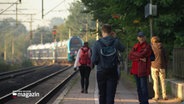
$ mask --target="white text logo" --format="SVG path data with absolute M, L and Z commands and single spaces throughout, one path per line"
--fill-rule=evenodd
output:
M 24 90 L 20 91 L 14 91 L 12 92 L 13 98 L 20 97 L 30 98 L 31 97 L 39 97 L 41 95 L 39 93 L 35 91 L 36 92 L 32 92 L 29 90 Z

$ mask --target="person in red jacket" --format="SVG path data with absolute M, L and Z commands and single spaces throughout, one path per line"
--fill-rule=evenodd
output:
M 151 47 L 146 41 L 146 40 L 145 36 L 143 32 L 139 32 L 137 35 L 137 39 L 139 42 L 135 44 L 129 54 L 129 59 L 132 61 L 131 74 L 135 75 L 134 76 L 136 81 L 136 85 L 137 89 L 138 97 L 140 104 L 149 104 L 148 99 L 148 89 L 147 82 L 149 73 L 150 75 L 151 62 L 150 58 L 151 52 L 152 52 Z

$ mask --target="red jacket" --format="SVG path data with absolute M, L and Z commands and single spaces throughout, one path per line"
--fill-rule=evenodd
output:
M 150 73 L 151 62 L 150 58 L 151 52 L 151 47 L 148 43 L 144 42 L 140 44 L 140 43 L 135 44 L 133 48 L 130 52 L 129 55 L 129 59 L 132 61 L 131 74 L 137 75 L 141 77 L 142 76 L 148 76 Z M 140 58 L 145 58 L 146 60 L 146 62 L 141 61 Z
M 80 57 L 82 49 L 83 48 L 87 48 L 85 47 L 81 47 L 78 51 L 75 61 L 74 66 L 74 68 L 81 66 L 81 64 L 79 62 Z M 88 51 L 89 59 L 91 56 L 91 49 L 89 49 Z M 86 66 L 88 66 L 92 68 L 92 63 L 91 63 Z

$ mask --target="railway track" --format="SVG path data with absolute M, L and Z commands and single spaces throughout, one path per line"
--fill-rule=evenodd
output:
M 0 103 L 13 104 L 17 103 L 18 104 L 44 104 L 50 100 L 48 99 L 51 99 L 57 91 L 63 87 L 77 72 L 75 72 L 72 70 L 67 70 L 71 68 L 71 66 L 68 67 L 66 67 L 61 70 L 57 70 L 59 71 L 53 73 L 30 84 L 18 89 L 14 91 L 14 95 L 13 97 L 12 93 L 7 94 L 0 98 Z M 29 94 L 33 93 L 32 94 L 36 92 L 39 96 L 33 97 L 34 96 L 29 96 L 29 98 L 25 96 L 20 96 L 20 92 L 21 93 L 25 95 L 25 93 Z
M 6 94 L 10 93 L 14 90 L 16 90 L 31 83 L 48 75 L 55 72 L 64 67 L 65 66 L 57 65 L 50 65 L 52 66 L 41 67 L 36 69 L 35 70 L 35 71 L 33 71 L 29 73 L 18 75 L 17 76 L 13 75 L 8 75 L 6 76 L 11 76 L 8 78 L 0 81 L 0 86 L 1 86 L 0 90 L 1 94 L 0 92 L 0 97 L 4 96 Z M 35 69 L 33 69 L 30 70 L 34 70 Z M 14 77 L 10 77 L 12 76 L 14 76 Z M 17 74 L 16 72 L 15 74 Z
M 0 81 L 7 80 L 7 79 L 22 75 L 24 75 L 28 73 L 30 73 L 38 69 L 44 68 L 49 66 L 34 66 L 32 67 L 22 68 L 18 70 L 5 72 L 1 73 L 0 74 Z

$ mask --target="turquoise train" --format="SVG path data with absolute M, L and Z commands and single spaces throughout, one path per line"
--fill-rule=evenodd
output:
M 67 40 L 56 42 L 49 43 L 43 44 L 32 45 L 27 48 L 27 55 L 30 60 L 35 63 L 39 64 L 43 63 L 41 64 L 49 63 L 54 61 L 55 62 L 73 62 L 75 60 L 75 56 L 76 56 L 78 51 L 80 47 L 82 47 L 84 43 L 82 39 L 81 38 L 77 36 L 73 36 Z

